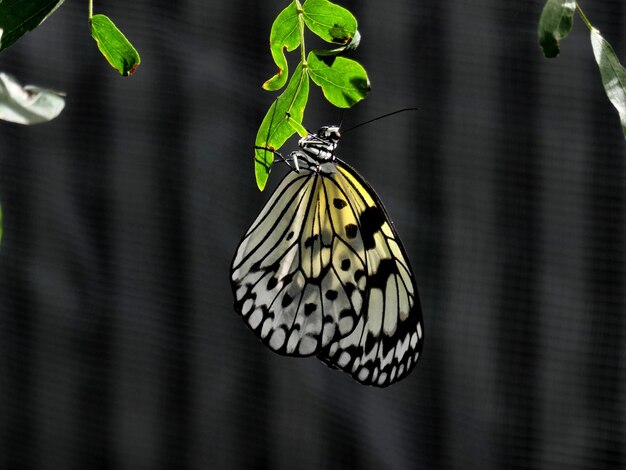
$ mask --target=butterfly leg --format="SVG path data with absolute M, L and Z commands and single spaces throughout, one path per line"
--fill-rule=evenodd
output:
M 299 163 L 299 153 L 298 151 L 294 151 L 290 153 L 289 159 L 290 159 L 293 166 L 294 171 L 298 173 L 300 172 Z
M 275 157 L 276 157 L 284 163 L 293 171 L 299 174 L 300 170 L 297 156 L 298 152 L 296 151 L 292 152 L 286 159 L 283 155 L 277 151 L 264 147 L 259 146 L 255 146 L 254 148 L 268 151 L 273 153 Z

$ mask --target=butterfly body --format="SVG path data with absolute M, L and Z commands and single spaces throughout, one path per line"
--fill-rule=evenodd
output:
M 419 358 L 423 343 L 422 315 L 417 289 L 404 248 L 382 203 L 369 184 L 352 168 L 334 155 L 340 136 L 338 127 L 328 126 L 301 139 L 297 150 L 289 155 L 291 171 L 286 175 L 240 243 L 231 267 L 231 283 L 235 298 L 235 309 L 266 346 L 281 354 L 301 357 L 315 355 L 330 366 L 344 370 L 360 382 L 380 386 L 390 385 L 408 374 Z

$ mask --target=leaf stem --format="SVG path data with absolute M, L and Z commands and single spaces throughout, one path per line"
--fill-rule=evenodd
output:
M 589 21 L 577 2 L 576 3 L 576 9 L 579 15 L 591 32 L 594 28 Z
M 303 9 L 301 3 L 297 0 L 296 1 L 296 6 L 298 13 L 298 22 L 300 38 L 301 61 L 304 69 L 307 65 L 306 58 L 306 53 L 304 39 L 304 30 Z
M 88 19 L 91 19 L 93 16 L 93 0 L 88 0 Z

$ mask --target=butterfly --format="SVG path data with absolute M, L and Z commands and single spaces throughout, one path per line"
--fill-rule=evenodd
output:
M 299 357 L 316 356 L 331 367 L 341 369 L 363 384 L 385 387 L 407 376 L 419 359 L 423 345 L 423 320 L 417 287 L 404 247 L 381 201 L 370 185 L 350 166 L 334 155 L 341 134 L 338 126 L 324 126 L 315 134 L 310 133 L 299 140 L 299 149 L 284 158 L 274 151 L 292 170 L 282 180 L 239 244 L 231 265 L 231 284 L 235 300 L 235 309 L 247 325 L 267 347 L 280 354 Z

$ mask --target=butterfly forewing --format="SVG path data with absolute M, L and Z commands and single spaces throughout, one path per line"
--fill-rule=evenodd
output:
M 289 173 L 280 184 L 241 242 L 233 262 L 231 280 L 235 297 L 235 307 L 249 326 L 267 346 L 280 353 L 297 356 L 305 356 L 317 353 L 330 343 L 350 334 L 357 324 L 358 314 L 362 309 L 365 282 L 358 283 L 355 272 L 365 272 L 365 255 L 360 238 L 346 236 L 334 228 L 356 225 L 357 216 L 353 208 L 335 201 L 343 197 L 336 186 L 328 179 L 306 169 L 298 173 Z

